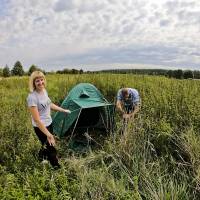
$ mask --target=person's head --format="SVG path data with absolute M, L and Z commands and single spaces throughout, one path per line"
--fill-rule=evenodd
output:
M 122 95 L 125 100 L 127 100 L 129 96 L 128 89 L 129 88 L 122 88 Z
M 35 90 L 40 90 L 46 87 L 46 80 L 44 74 L 40 71 L 35 71 L 30 75 L 29 84 L 29 89 L 32 93 Z

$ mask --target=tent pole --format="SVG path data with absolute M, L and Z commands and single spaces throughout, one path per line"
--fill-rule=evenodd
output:
M 78 122 L 78 120 L 80 116 L 82 109 L 83 108 L 81 108 L 78 116 L 75 124 L 73 130 L 69 141 L 71 141 L 73 135 L 77 124 Z
M 100 115 L 105 128 L 108 133 L 108 129 L 105 123 L 101 112 L 100 111 Z

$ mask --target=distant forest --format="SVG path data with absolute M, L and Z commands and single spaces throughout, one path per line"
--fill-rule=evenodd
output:
M 200 79 L 200 71 L 198 70 L 185 70 L 179 69 L 175 70 L 159 69 L 115 69 L 111 70 L 102 70 L 97 72 L 100 73 L 107 73 L 124 74 L 128 74 L 133 73 L 131 74 L 149 75 L 166 76 L 170 78 L 185 79 Z
M 24 70 L 22 65 L 20 61 L 17 61 L 11 69 L 6 65 L 4 68 L 0 68 L 0 77 L 20 76 L 26 75 L 30 75 L 33 71 L 38 70 L 42 71 L 46 74 L 74 74 L 93 73 L 106 73 L 125 74 L 129 74 L 150 75 L 165 76 L 170 78 L 183 79 L 200 79 L 200 71 L 198 70 L 185 70 L 179 69 L 175 70 L 159 69 L 112 69 L 108 70 L 90 71 L 83 71 L 83 69 L 78 70 L 74 68 L 72 69 L 64 68 L 66 69 L 55 71 L 47 72 L 40 67 L 33 65 L 30 66 L 27 72 L 25 71 Z

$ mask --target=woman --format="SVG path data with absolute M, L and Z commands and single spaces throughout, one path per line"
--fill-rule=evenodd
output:
M 29 81 L 29 86 L 30 92 L 27 99 L 28 107 L 31 114 L 32 120 L 32 124 L 34 128 L 34 130 L 40 141 L 42 145 L 42 147 L 39 152 L 39 157 L 41 160 L 45 159 L 49 160 L 50 164 L 55 168 L 59 168 L 60 166 L 58 162 L 57 153 L 57 152 L 54 146 L 55 146 L 55 140 L 53 135 L 52 134 L 53 130 L 52 123 L 52 119 L 50 114 L 50 110 L 53 109 L 53 110 L 68 113 L 70 113 L 70 110 L 67 110 L 60 107 L 52 103 L 49 97 L 45 88 L 46 86 L 46 80 L 44 74 L 40 71 L 34 71 L 31 75 Z

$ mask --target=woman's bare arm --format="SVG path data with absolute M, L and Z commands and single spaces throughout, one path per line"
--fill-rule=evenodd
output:
M 50 108 L 53 110 L 61 112 L 70 113 L 71 113 L 71 111 L 67 109 L 64 109 L 58 106 L 53 103 L 51 103 Z
M 29 107 L 29 110 L 32 116 L 34 121 L 39 129 L 47 136 L 47 139 L 50 145 L 55 146 L 55 141 L 54 137 L 48 130 L 41 121 L 40 118 L 38 110 L 36 106 L 31 106 L 33 107 Z

